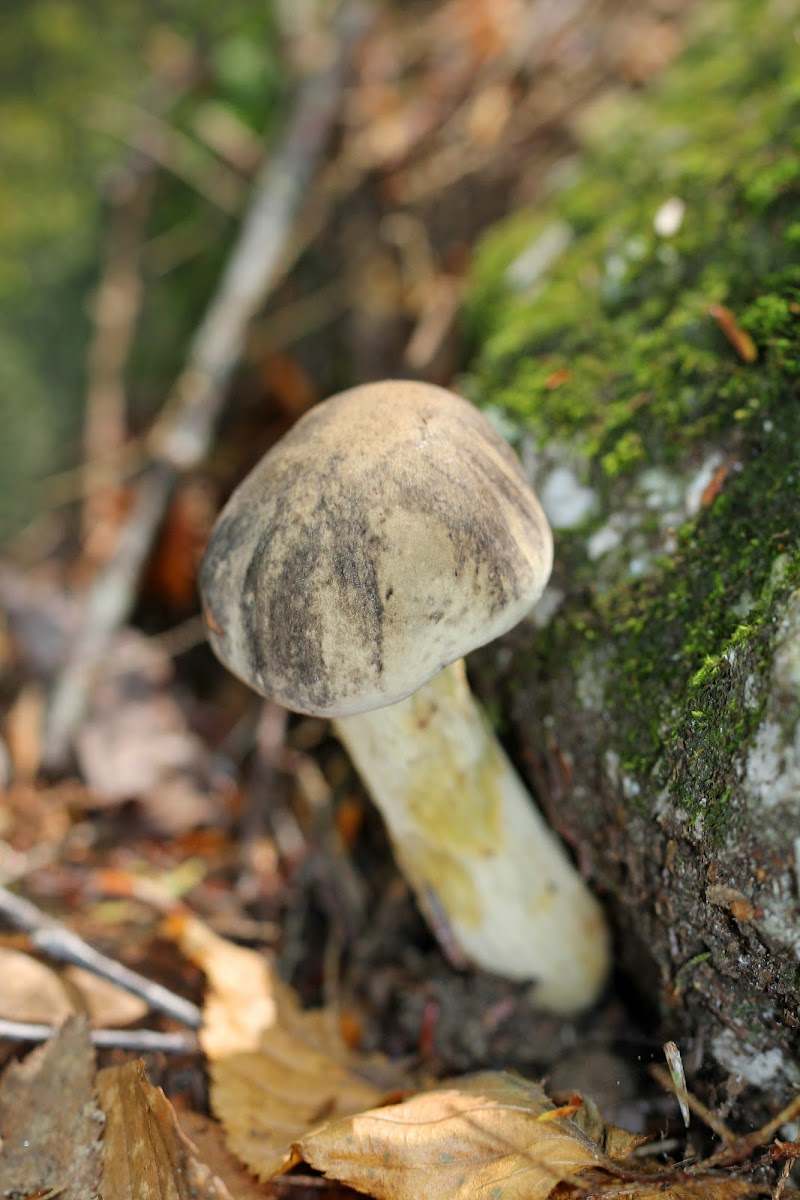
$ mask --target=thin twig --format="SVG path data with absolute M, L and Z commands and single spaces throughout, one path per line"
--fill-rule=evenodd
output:
M 763 1147 L 767 1146 L 784 1125 L 790 1125 L 800 1117 L 800 1095 L 797 1096 L 766 1124 L 746 1135 L 738 1135 L 732 1131 L 700 1101 L 690 1093 L 686 1093 L 689 1107 L 725 1143 L 710 1156 L 687 1170 L 691 1174 L 703 1173 L 745 1162 Z M 658 1064 L 651 1064 L 650 1073 L 667 1092 L 672 1091 L 673 1085 L 669 1073 Z M 781 1146 L 779 1142 L 775 1147 L 780 1155 Z
M 89 123 L 94 130 L 114 137 L 143 152 L 154 162 L 192 188 L 210 204 L 229 216 L 237 216 L 243 200 L 244 184 L 239 174 L 202 144 L 182 132 L 161 115 L 118 97 L 107 96 L 90 112 Z
M 279 272 L 288 233 L 301 206 L 337 110 L 350 49 L 365 25 L 360 0 L 342 0 L 337 17 L 338 51 L 329 66 L 306 83 L 284 139 L 259 172 L 241 229 L 218 289 L 189 348 L 187 363 L 175 384 L 149 442 L 153 459 L 139 482 L 134 502 L 113 557 L 99 574 L 87 597 L 84 625 L 71 656 L 54 689 L 45 733 L 46 763 L 51 768 L 63 767 L 84 714 L 95 674 L 117 631 L 133 607 L 138 580 L 180 472 L 196 466 L 206 456 L 225 396 L 226 386 L 242 352 L 249 321 L 264 301 Z
M 93 302 L 93 332 L 88 351 L 83 446 L 85 496 L 83 534 L 92 541 L 97 561 L 104 561 L 108 552 L 103 549 L 103 534 L 117 532 L 116 491 L 122 477 L 122 454 L 128 434 L 125 369 L 133 342 L 143 294 L 141 262 L 146 230 L 157 178 L 157 163 L 148 121 L 165 119 L 196 79 L 196 68 L 187 60 L 182 70 L 152 73 L 142 89 L 141 104 L 134 108 L 130 131 L 130 150 L 112 173 L 104 189 L 109 203 L 104 258 Z M 106 118 L 108 104 L 100 106 Z
M 55 919 L 45 914 L 29 901 L 15 895 L 4 888 L 0 888 L 0 915 L 16 928 L 26 933 L 34 947 L 55 960 L 76 964 L 142 998 L 152 1008 L 162 1012 L 192 1029 L 199 1028 L 202 1015 L 198 1007 L 159 984 L 153 982 L 96 950 L 79 936 Z
M 147 460 L 147 447 L 140 438 L 133 437 L 102 461 L 93 459 L 48 475 L 45 481 L 47 500 L 50 507 L 62 506 L 85 498 L 106 487 L 109 470 L 113 470 L 117 478 L 129 477 L 137 472 Z
M 314 850 L 312 865 L 316 873 L 321 899 L 330 917 L 332 926 L 346 945 L 352 945 L 363 927 L 366 908 L 365 892 L 363 882 L 354 867 L 335 822 L 333 799 L 330 787 L 315 759 L 284 746 L 281 757 L 283 769 L 293 776 L 303 801 L 309 823 Z
M 88 354 L 83 446 L 88 478 L 94 478 L 100 473 L 100 489 L 87 489 L 83 523 L 85 536 L 95 535 L 98 521 L 103 532 L 114 522 L 109 519 L 114 507 L 113 498 L 120 478 L 114 459 L 125 443 L 127 428 L 124 370 L 132 343 L 143 290 L 139 264 L 144 231 L 155 182 L 152 169 L 125 170 L 113 191 L 104 265 L 93 303 L 94 330 Z
M 709 1109 L 696 1097 L 687 1091 L 687 1102 L 691 1111 L 727 1145 L 733 1144 L 736 1139 L 735 1133 L 728 1128 L 720 1118 Z M 667 1093 L 674 1096 L 674 1083 L 669 1072 L 659 1064 L 655 1063 L 650 1065 L 649 1072 Z
M 248 211 L 218 290 L 192 342 L 187 363 L 168 400 L 163 418 L 158 422 L 151 438 L 155 456 L 166 460 L 178 471 L 196 466 L 206 455 L 224 398 L 224 388 L 242 353 L 250 320 L 263 303 L 281 269 L 288 238 L 337 111 L 350 50 L 365 26 L 360 0 L 341 0 L 336 26 L 338 38 L 337 52 L 329 66 L 306 83 L 281 147 L 266 161 L 257 177 Z
M 771 1196 L 771 1200 L 780 1200 L 783 1195 L 793 1163 L 787 1159 L 784 1163 Z
M 707 1160 L 707 1164 L 712 1167 L 729 1166 L 748 1159 L 760 1148 L 768 1144 L 783 1126 L 793 1124 L 800 1116 L 800 1095 L 798 1095 L 773 1118 L 763 1126 L 747 1134 L 736 1137 L 733 1142 L 722 1147 Z
M 177 657 L 202 644 L 205 640 L 205 628 L 202 616 L 196 614 L 158 634 L 152 636 L 151 641 L 162 653 L 172 658 Z
M 147 1029 L 122 1030 L 101 1028 L 89 1030 L 90 1041 L 98 1048 L 109 1048 L 146 1053 L 194 1054 L 199 1052 L 199 1043 L 195 1034 L 183 1032 L 165 1032 Z M 0 1039 L 24 1042 L 41 1042 L 49 1040 L 59 1033 L 58 1027 L 37 1023 L 0 1019 Z

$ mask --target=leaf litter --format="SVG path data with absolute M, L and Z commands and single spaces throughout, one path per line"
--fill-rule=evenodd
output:
M 376 1197 L 518 1197 L 610 1196 L 640 1200 L 721 1200 L 771 1193 L 768 1185 L 710 1173 L 710 1166 L 732 1165 L 743 1171 L 776 1130 L 741 1140 L 704 1163 L 675 1166 L 632 1156 L 643 1139 L 587 1117 L 590 1104 L 553 1106 L 540 1086 L 504 1073 L 488 1073 L 443 1083 L 396 1103 L 396 1093 L 411 1085 L 383 1061 L 346 1051 L 332 1012 L 307 1012 L 261 956 L 216 938 L 201 923 L 184 915 L 172 934 L 209 978 L 202 1039 L 212 1078 L 212 1102 L 239 1157 L 264 1179 L 301 1160 Z M 141 1062 L 95 1073 L 95 1058 L 82 1019 L 70 1019 L 56 1039 L 5 1070 L 0 1083 L 0 1194 L 18 1197 L 57 1195 L 63 1200 L 96 1196 L 101 1162 L 105 1196 L 222 1200 L 268 1194 L 260 1184 L 231 1183 L 231 1165 L 216 1147 L 213 1167 L 204 1167 L 162 1092 L 147 1082 Z M 538 47 L 516 36 L 527 7 L 516 0 L 453 0 L 440 6 L 438 33 L 413 13 L 408 37 L 387 36 L 377 64 L 351 98 L 356 107 L 350 157 L 360 147 L 363 169 L 385 168 L 384 187 L 400 202 L 433 196 L 448 183 L 459 186 L 495 147 L 502 152 L 504 129 L 526 115 L 504 79 L 486 78 L 471 95 L 465 81 L 499 46 L 512 66 Z M 78 750 L 84 775 L 95 787 L 91 807 L 117 804 L 129 797 L 175 818 L 176 794 L 165 795 L 177 776 L 186 791 L 181 829 L 218 817 L 209 803 L 208 755 L 171 695 L 167 680 L 141 655 L 119 679 L 111 671 L 102 700 L 84 724 Z M 3 727 L 8 744 L 6 772 L 20 798 L 8 811 L 60 822 L 63 806 L 44 802 L 32 785 L 41 752 L 37 690 L 24 683 Z M 78 623 L 74 605 L 61 608 L 48 588 L 41 604 L 8 601 L 10 623 L 36 659 L 29 673 L 52 674 Z M 673 51 L 675 23 L 659 18 L 644 30 L 624 10 L 601 26 L 626 75 L 640 83 Z M 433 88 L 415 85 L 407 96 L 394 84 L 397 55 L 415 58 L 431 47 Z M 559 39 L 573 56 L 582 52 L 574 27 L 586 15 L 569 7 L 563 33 L 539 42 L 537 71 L 558 59 Z M 797 1144 L 774 1143 L 762 1155 L 765 1164 L 800 1156 Z M 397 289 L 424 332 L 430 304 L 421 288 L 419 302 Z M 157 585 L 176 602 L 185 602 L 186 579 L 163 579 Z M 433 277 L 458 291 L 459 281 L 440 263 Z M 211 1152 L 219 1127 L 212 1122 L 198 1138 Z M 442 87 L 441 46 L 447 44 L 452 58 Z M 577 87 L 590 95 L 597 82 L 578 73 Z M 731 342 L 745 360 L 749 352 L 735 329 Z M 798 1195 L 779 1181 L 771 1195 Z M 520 154 L 512 154 L 512 174 L 517 185 Z M 446 151 L 461 130 L 456 160 Z M 544 177 L 539 160 L 531 156 L 531 170 Z M 188 1130 L 198 1114 L 181 1114 Z M 416 369 L 436 359 L 430 349 Z M 447 338 L 437 330 L 433 350 Z M 169 561 L 174 576 L 174 538 Z M 20 854 L 29 869 L 35 858 Z
M 0 1195 L 7 1197 L 59 1196 L 59 1200 L 83 1200 L 100 1195 L 117 1200 L 234 1200 L 220 1178 L 200 1160 L 193 1144 L 180 1127 L 174 1109 L 162 1091 L 146 1081 L 144 1065 L 140 1060 L 96 1072 L 95 1056 L 84 1017 L 70 1018 L 52 1041 L 34 1051 L 21 1063 L 8 1065 L 0 1081 Z
M 415 1081 L 378 1055 L 359 1055 L 347 1049 L 333 1013 L 324 1009 L 304 1011 L 293 989 L 281 981 L 264 955 L 228 942 L 186 911 L 177 911 L 166 922 L 166 931 L 205 973 L 208 987 L 200 1036 L 211 1073 L 211 1106 L 225 1130 L 228 1148 L 264 1182 L 302 1163 L 377 1200 L 482 1200 L 543 1200 L 591 1195 L 647 1200 L 727 1200 L 765 1193 L 759 1184 L 713 1171 L 716 1159 L 675 1167 L 653 1158 L 638 1157 L 648 1138 L 605 1123 L 593 1103 L 577 1096 L 557 1106 L 539 1084 L 504 1071 L 487 1071 L 415 1090 Z M 757 1135 L 750 1135 L 739 1159 L 750 1157 L 759 1144 Z M 786 1159 L 800 1158 L 800 1145 L 781 1144 Z M 738 1161 L 734 1147 L 728 1161 Z M 775 1131 L 766 1127 L 764 1141 Z
M 553 1107 L 541 1086 L 504 1073 L 483 1073 L 431 1089 L 401 1103 L 332 1122 L 302 1138 L 297 1147 L 308 1164 L 381 1200 L 414 1200 L 423 1193 L 427 1200 L 469 1200 L 473 1197 L 512 1200 L 545 1200 L 559 1182 L 576 1177 L 591 1167 L 612 1165 L 598 1147 L 565 1116 L 543 1121 Z
M 97 1106 L 94 1088 L 95 1058 L 85 1019 L 76 1018 L 67 1022 L 57 1040 L 35 1049 L 22 1063 L 10 1063 L 0 1080 L 0 1195 L 25 1197 L 52 1187 L 61 1200 L 83 1200 L 95 1194 L 100 1172 L 100 1139 L 104 1116 Z
M 198 1157 L 194 1146 L 181 1129 L 174 1110 L 161 1089 L 153 1086 L 146 1080 L 142 1061 L 135 1061 L 120 1067 L 103 1068 L 97 1075 L 97 1091 L 106 1122 L 103 1150 L 102 1186 L 104 1195 L 117 1200 L 233 1200 L 227 1186 Z
M 400 1076 L 382 1056 L 359 1056 L 348 1049 L 332 1015 L 325 1010 L 303 1011 L 293 990 L 281 981 L 263 955 L 232 944 L 186 913 L 177 913 L 167 921 L 167 929 L 190 959 L 205 972 L 208 985 L 200 1041 L 209 1063 L 212 1107 L 225 1128 L 229 1146 L 246 1165 L 263 1180 L 287 1170 L 298 1158 L 292 1145 L 325 1117 L 335 1118 L 374 1107 L 400 1090 Z
M 70 1017 L 53 1041 L 7 1067 L 0 1080 L 0 1189 L 9 1198 L 58 1196 L 65 1200 L 84 1200 L 99 1194 L 121 1200 L 243 1200 L 270 1194 L 264 1186 L 302 1162 L 334 1182 L 386 1200 L 569 1200 L 590 1197 L 632 1200 L 735 1200 L 752 1196 L 797 1197 L 797 1190 L 786 1184 L 790 1164 L 800 1157 L 800 1142 L 771 1142 L 778 1128 L 800 1115 L 799 1099 L 761 1131 L 722 1139 L 726 1145 L 706 1160 L 673 1165 L 659 1160 L 657 1143 L 650 1157 L 641 1157 L 644 1138 L 605 1124 L 592 1103 L 577 1096 L 556 1105 L 539 1084 L 504 1071 L 488 1071 L 426 1087 L 398 1103 L 399 1077 L 382 1058 L 348 1052 L 328 1011 L 304 1012 L 293 990 L 279 980 L 263 956 L 226 942 L 195 918 L 180 912 L 169 919 L 168 930 L 206 973 L 209 985 L 202 1036 L 212 1076 L 212 1104 L 226 1133 L 227 1149 L 219 1143 L 219 1127 L 190 1112 L 179 1117 L 161 1090 L 148 1082 L 141 1060 L 97 1071 L 86 1019 Z M 739 1176 L 759 1164 L 785 1163 L 776 1191 Z M 263 1181 L 260 1185 L 236 1165 L 236 1159 Z M 202 1154 L 186 1131 L 196 1131 Z
M 4 980 L 0 998 L 0 1018 L 13 1021 L 58 1025 L 77 1012 L 85 1012 L 94 1027 L 121 1027 L 142 1019 L 148 1011 L 146 1002 L 118 986 L 78 966 L 70 965 L 58 971 L 21 950 L 0 946 L 0 979 Z

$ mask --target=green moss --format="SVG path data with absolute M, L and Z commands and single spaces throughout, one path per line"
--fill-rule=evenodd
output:
M 580 182 L 554 200 L 554 211 L 490 236 L 478 258 L 468 319 L 471 330 L 480 329 L 481 355 L 471 387 L 477 398 L 488 395 L 522 424 L 545 436 L 572 440 L 616 476 L 628 455 L 612 443 L 640 439 L 649 459 L 674 460 L 687 440 L 719 430 L 748 389 L 746 365 L 738 361 L 707 311 L 712 304 L 725 303 L 739 314 L 763 291 L 779 286 L 798 291 L 797 264 L 786 266 L 787 246 L 794 236 L 800 181 L 797 146 L 800 111 L 791 29 L 784 29 L 783 45 L 759 3 L 729 3 L 727 29 L 714 31 L 713 42 L 698 44 L 672 74 L 656 102 L 632 106 L 624 134 L 587 159 Z M 519 252 L 524 229 L 532 235 L 556 217 L 569 223 L 576 235 L 573 244 L 529 297 L 503 287 L 504 273 Z M 670 239 L 655 234 L 653 216 L 669 196 L 679 196 L 687 208 L 681 230 Z M 720 387 L 725 387 L 729 407 L 719 405 Z M 760 325 L 754 332 L 761 337 L 774 336 Z
M 615 441 L 613 448 L 601 456 L 600 464 L 604 472 L 609 476 L 615 476 L 629 470 L 634 466 L 645 459 L 646 454 L 640 434 L 632 430 L 628 430 Z
M 530 295 L 510 285 L 508 268 L 519 251 L 519 231 L 494 233 L 478 257 L 469 318 L 472 329 L 481 329 L 481 347 L 468 382 L 472 396 L 498 407 L 542 443 L 559 441 L 587 460 L 604 518 L 623 507 L 642 465 L 688 470 L 701 459 L 704 445 L 722 446 L 728 456 L 697 517 L 677 533 L 677 551 L 639 582 L 623 579 L 595 600 L 582 537 L 560 538 L 560 556 L 567 559 L 582 611 L 557 623 L 549 651 L 558 656 L 564 643 L 605 647 L 608 715 L 627 771 L 650 784 L 648 796 L 666 791 L 713 832 L 725 828 L 737 757 L 759 720 L 762 702 L 757 690 L 770 654 L 774 609 L 784 592 L 800 583 L 796 501 L 800 484 L 800 233 L 800 88 L 791 14 L 750 0 L 729 0 L 718 8 L 717 25 L 695 43 L 655 95 L 631 103 L 615 135 L 587 155 L 580 178 L 536 218 L 539 230 L 556 219 L 569 223 L 575 239 Z M 655 232 L 654 217 L 668 197 L 679 197 L 686 209 L 680 229 L 668 238 Z M 726 336 L 711 306 L 724 305 L 758 351 L 754 362 Z
M 696 520 L 681 531 L 677 553 L 643 582 L 621 584 L 598 600 L 593 614 L 612 651 L 608 672 L 607 702 L 627 772 L 650 783 L 649 794 L 667 791 L 694 817 L 702 815 L 709 832 L 722 832 L 740 755 L 761 718 L 765 677 L 774 631 L 774 614 L 783 596 L 800 584 L 800 553 L 796 536 L 797 478 L 787 466 L 787 447 L 800 445 L 800 389 L 780 399 L 781 410 L 766 408 L 759 428 L 749 430 L 719 494 Z

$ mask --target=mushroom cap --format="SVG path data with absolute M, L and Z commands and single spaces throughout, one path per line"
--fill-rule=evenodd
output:
M 542 592 L 552 567 L 552 539 L 548 523 L 514 453 L 482 414 L 465 400 L 442 388 L 413 381 L 385 381 L 352 388 L 314 407 L 267 453 L 232 495 L 216 522 L 199 576 L 209 640 L 216 654 L 230 670 L 257 691 L 296 711 L 323 716 L 343 716 L 389 705 L 411 694 L 444 666 L 516 625 Z

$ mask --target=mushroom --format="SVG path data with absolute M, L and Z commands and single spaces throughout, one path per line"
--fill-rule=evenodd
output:
M 389 831 L 398 860 L 441 943 L 480 967 L 511 978 L 534 981 L 541 1006 L 567 1014 L 595 1001 L 608 972 L 608 934 L 601 909 L 537 809 L 469 691 L 462 656 L 515 626 L 540 596 L 552 568 L 552 537 L 545 517 L 515 455 L 478 409 L 449 391 L 415 381 L 384 381 L 347 390 L 312 409 L 271 449 L 232 495 L 216 522 L 199 577 L 209 640 L 221 662 L 256 691 L 298 712 L 331 717 Z

